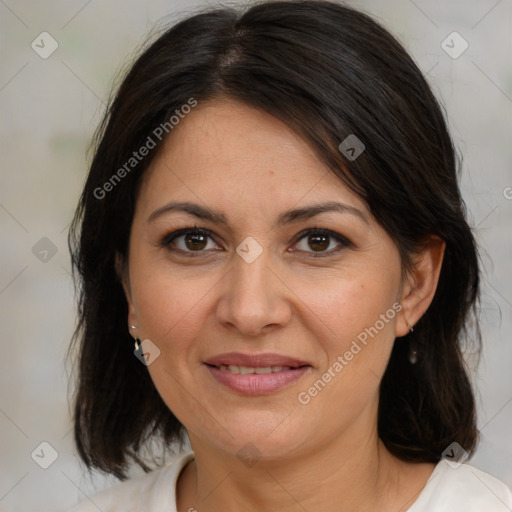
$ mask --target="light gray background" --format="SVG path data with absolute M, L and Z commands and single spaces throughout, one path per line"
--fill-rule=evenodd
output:
M 115 75 L 130 58 L 156 22 L 165 16 L 171 21 L 200 5 L 219 5 L 212 2 L 110 0 L 29 1 L 0 0 L 0 103 L 1 107 L 0 188 L 0 340 L 0 511 L 64 511 L 96 489 L 112 484 L 115 479 L 87 479 L 74 454 L 67 397 L 69 382 L 63 358 L 73 330 L 75 315 L 66 235 L 87 170 L 86 148 L 103 111 Z M 510 145 L 512 101 L 512 71 L 511 66 L 512 2 L 508 0 L 453 1 L 367 0 L 350 2 L 381 20 L 407 47 L 428 77 L 448 112 L 453 137 L 464 156 L 462 187 L 472 225 L 476 228 L 485 268 L 481 317 L 485 346 L 482 362 L 474 377 L 479 390 L 479 424 L 483 440 L 471 463 L 512 485 L 512 337 L 512 242 L 512 181 Z M 60 46 L 48 59 L 42 59 L 30 46 L 43 30 L 49 32 Z M 58 452 L 58 459 L 45 471 L 36 464 L 30 454 L 45 440 Z M 469 48 L 455 60 L 440 47 L 443 40 L 455 30 L 469 43 Z M 44 236 L 51 240 L 58 252 L 44 263 L 31 250 Z

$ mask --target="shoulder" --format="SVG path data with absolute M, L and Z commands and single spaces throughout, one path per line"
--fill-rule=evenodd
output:
M 86 498 L 69 512 L 107 512 L 156 512 L 162 510 L 174 512 L 176 505 L 176 482 L 181 471 L 189 461 L 194 458 L 193 452 L 188 452 L 170 464 L 142 476 L 127 480 Z
M 512 493 L 506 484 L 492 476 L 467 464 L 453 465 L 442 459 L 437 465 L 425 487 L 408 512 L 479 512 L 483 511 L 490 512 L 507 512 L 512 508 Z

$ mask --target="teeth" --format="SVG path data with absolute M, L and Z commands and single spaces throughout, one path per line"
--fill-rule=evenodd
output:
M 250 367 L 230 365 L 221 365 L 219 367 L 221 370 L 225 370 L 235 374 L 240 374 L 244 375 L 251 374 L 265 374 L 279 372 L 289 370 L 292 368 L 290 367 L 283 367 L 279 366 L 269 367 Z
M 259 367 L 254 369 L 254 373 L 259 374 L 267 374 L 272 372 L 272 368 L 270 367 Z M 276 369 L 273 371 L 277 371 L 277 369 L 279 367 L 275 367 Z M 279 368 L 281 368 L 280 366 Z

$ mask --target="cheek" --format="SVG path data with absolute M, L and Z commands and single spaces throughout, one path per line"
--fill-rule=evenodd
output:
M 394 328 L 397 312 L 402 307 L 396 302 L 399 274 L 389 274 L 377 278 L 368 267 L 368 272 L 355 273 L 351 278 L 347 272 L 342 278 L 333 277 L 313 285 L 311 280 L 303 281 L 297 289 L 297 294 L 306 305 L 304 309 L 315 324 L 315 335 L 318 350 L 322 350 L 327 356 L 322 362 L 322 366 L 301 390 L 305 393 L 303 401 L 315 402 L 315 407 L 323 408 L 334 400 L 345 407 L 339 409 L 339 414 L 344 417 L 348 410 L 356 411 L 365 405 L 378 388 L 380 380 L 385 370 L 394 341 Z
M 376 276 L 369 266 L 365 271 L 357 269 L 327 276 L 321 279 L 298 279 L 294 291 L 304 305 L 305 314 L 309 310 L 308 316 L 314 318 L 319 330 L 323 331 L 328 342 L 331 355 L 333 351 L 337 353 L 344 352 L 353 340 L 362 333 L 364 339 L 364 333 L 378 322 L 376 329 L 386 337 L 392 336 L 396 310 L 392 308 L 396 301 L 398 285 L 398 275 L 391 274 Z M 385 321 L 379 320 L 383 314 Z M 323 338 L 319 336 L 319 341 Z
M 209 314 L 206 310 L 208 302 L 208 294 L 215 282 L 211 279 L 185 278 L 176 270 L 172 274 L 166 269 L 162 269 L 153 263 L 149 272 L 145 272 L 142 266 L 134 273 L 132 287 L 138 321 L 142 334 L 156 344 L 160 350 L 160 355 L 148 368 L 155 387 L 166 404 L 176 417 L 189 428 L 191 424 L 190 418 L 194 416 L 193 429 L 206 430 L 211 417 L 201 399 L 201 390 L 197 390 L 197 384 L 194 379 L 194 373 L 196 369 L 196 346 L 193 341 L 200 338 L 201 331 Z M 198 407 L 204 410 L 202 414 L 197 414 Z
M 144 266 L 140 265 L 132 277 L 132 288 L 137 317 L 141 331 L 145 337 L 152 339 L 157 344 L 167 344 L 171 342 L 178 347 L 196 334 L 204 321 L 204 308 L 207 303 L 208 295 L 215 283 L 210 277 L 191 277 L 190 273 L 185 277 L 179 270 L 166 268 L 159 264 L 148 264 Z

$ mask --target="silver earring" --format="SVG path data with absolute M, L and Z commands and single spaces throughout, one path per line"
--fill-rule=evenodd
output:
M 136 336 L 135 335 L 130 333 L 134 340 L 135 351 L 137 351 L 140 349 L 141 343 L 140 339 Z M 136 326 L 134 325 L 130 325 L 131 330 L 135 330 L 136 328 Z
M 418 360 L 418 353 L 415 347 L 415 345 L 411 340 L 410 343 L 410 348 L 408 357 L 409 361 L 412 365 L 416 364 Z M 413 327 L 412 327 L 407 323 L 408 329 L 409 327 L 409 333 L 407 334 L 411 334 L 413 331 Z
M 413 365 L 417 363 L 418 359 L 418 354 L 416 349 L 411 345 L 410 351 L 409 354 L 409 363 Z

